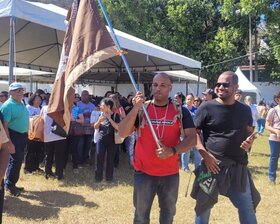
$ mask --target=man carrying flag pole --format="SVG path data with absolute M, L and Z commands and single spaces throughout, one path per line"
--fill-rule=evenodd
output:
M 120 46 L 113 29 L 110 21 L 102 4 L 101 0 L 98 0 L 99 4 L 110 29 L 114 42 L 111 38 L 104 24 L 99 15 L 95 1 L 87 0 L 82 1 L 74 0 L 67 30 L 63 46 L 63 52 L 56 78 L 55 84 L 50 101 L 48 114 L 60 125 L 68 132 L 70 121 L 70 110 L 74 100 L 74 84 L 79 77 L 100 61 L 105 60 L 118 54 L 122 59 L 125 65 L 135 90 L 139 92 L 124 54 Z M 171 139 L 172 143 L 168 142 L 166 136 L 170 130 L 166 132 L 162 131 L 160 137 L 165 137 L 160 139 L 154 129 L 148 113 L 141 98 L 137 104 L 136 109 L 142 106 L 149 129 L 145 124 L 150 141 L 152 136 L 155 140 L 151 143 L 153 147 L 149 149 L 149 155 L 145 161 L 152 157 L 152 162 L 156 162 L 156 164 L 161 164 L 156 171 L 159 175 L 156 179 L 140 170 L 135 174 L 134 195 L 135 214 L 134 223 L 145 223 L 149 222 L 149 208 L 155 195 L 150 189 L 144 187 L 145 185 L 155 187 L 161 182 L 167 187 L 161 190 L 160 204 L 161 209 L 160 216 L 160 223 L 172 223 L 175 214 L 179 180 L 178 175 L 177 152 L 188 151 L 195 143 L 195 134 L 192 121 L 189 113 L 187 111 L 183 116 L 184 140 L 179 144 L 180 130 L 177 119 L 169 128 L 174 129 L 175 136 Z M 159 102 L 166 103 L 165 121 L 166 119 L 168 108 L 172 110 L 168 117 L 167 123 L 176 112 L 169 106 L 168 99 L 168 94 L 172 88 L 169 77 L 165 74 L 159 74 L 154 79 L 155 85 L 164 86 L 165 88 L 163 101 L 159 96 Z M 128 131 L 123 122 L 120 126 L 120 134 L 128 135 Z M 168 164 L 172 166 L 172 171 L 168 170 L 161 174 L 161 168 Z M 137 116 L 131 116 L 134 117 L 128 121 L 132 131 L 133 121 Z M 142 95 L 138 92 L 138 98 Z M 160 125 L 165 126 L 165 123 Z M 174 188 L 173 183 L 176 185 Z M 173 186 L 171 190 L 170 186 Z

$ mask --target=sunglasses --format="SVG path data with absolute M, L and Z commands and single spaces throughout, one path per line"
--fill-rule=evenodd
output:
M 216 83 L 215 87 L 220 88 L 218 87 L 223 86 L 225 88 L 229 88 L 230 87 L 230 83 Z
M 194 100 L 194 102 L 199 102 L 199 100 Z

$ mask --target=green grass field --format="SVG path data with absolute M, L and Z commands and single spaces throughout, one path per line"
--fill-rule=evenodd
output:
M 133 171 L 128 165 L 126 155 L 121 153 L 121 164 L 119 168 L 115 170 L 115 178 L 118 182 L 110 185 L 105 182 L 95 184 L 93 168 L 89 166 L 79 169 L 80 173 L 74 175 L 69 167 L 66 171 L 66 177 L 63 181 L 51 180 L 46 180 L 43 176 L 35 175 L 26 175 L 22 173 L 18 185 L 25 187 L 25 192 L 19 197 L 12 197 L 7 194 L 5 200 L 3 224 L 29 224 L 33 223 L 48 224 L 106 224 L 127 224 L 132 223 L 134 210 L 132 201 L 133 187 Z M 268 224 L 275 224 L 280 223 L 280 215 L 279 217 L 280 205 L 279 201 L 280 195 L 280 183 L 278 179 L 275 186 L 270 185 L 266 174 L 269 158 L 268 133 L 259 137 L 255 142 L 249 158 L 249 166 L 254 178 L 255 184 L 263 199 L 257 209 L 257 217 L 259 223 Z M 186 188 L 190 175 L 180 170 L 180 181 L 179 196 L 177 206 L 177 211 L 174 222 L 179 224 L 194 223 L 194 208 L 195 202 L 189 195 L 185 198 Z M 238 218 L 237 211 L 227 198 L 220 196 L 218 204 L 212 209 L 210 223 L 228 224 L 239 223 Z M 157 200 L 155 200 L 151 214 L 151 223 L 158 223 L 158 212 L 159 212 Z M 191 184 L 193 181 L 193 174 Z

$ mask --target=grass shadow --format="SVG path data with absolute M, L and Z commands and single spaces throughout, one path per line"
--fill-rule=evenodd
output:
M 65 179 L 62 180 L 62 186 L 67 187 L 87 186 L 91 187 L 95 190 L 102 190 L 106 188 L 112 188 L 118 185 L 126 185 L 133 186 L 133 178 L 134 170 L 128 163 L 127 154 L 120 151 L 120 159 L 118 168 L 114 168 L 114 182 L 110 183 L 103 181 L 99 183 L 96 182 L 95 179 L 94 165 L 90 164 L 87 164 L 82 167 L 84 168 L 79 169 L 79 173 L 75 174 L 72 172 L 71 163 L 68 164 L 67 167 L 65 174 Z M 104 174 L 105 176 L 105 171 L 106 169 L 104 166 Z
M 29 191 L 23 193 L 20 197 L 16 197 L 6 196 L 6 198 L 4 210 L 8 216 L 11 216 L 28 219 L 39 220 L 37 219 L 43 220 L 51 218 L 57 218 L 59 213 L 60 209 L 77 205 L 81 205 L 85 207 L 98 207 L 98 205 L 92 202 L 87 202 L 83 196 L 74 194 L 68 192 L 62 191 Z M 39 203 L 37 204 L 32 204 L 28 201 L 34 201 Z
M 49 206 L 33 205 L 29 202 L 21 199 L 20 197 L 16 197 L 6 196 L 6 198 L 4 206 L 4 212 L 5 212 L 7 216 L 19 217 L 20 218 L 38 220 L 43 220 L 48 219 L 52 217 L 54 218 L 58 218 L 58 213 L 59 215 L 60 208 Z
M 249 165 L 249 169 L 251 174 L 252 174 L 253 177 L 261 175 L 267 175 L 268 169 L 268 167 L 264 166 L 255 166 Z
M 257 152 L 252 152 L 251 154 L 252 156 L 261 157 L 265 157 L 269 158 L 270 156 L 270 154 Z

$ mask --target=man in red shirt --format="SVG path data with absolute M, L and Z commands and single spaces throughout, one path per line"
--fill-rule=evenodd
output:
M 177 118 L 178 112 L 169 99 L 169 94 L 172 89 L 171 81 L 167 74 L 161 73 L 154 76 L 152 87 L 153 100 L 148 104 L 147 109 L 150 118 L 159 141 L 160 148 L 158 148 L 144 115 L 139 119 L 137 115 L 143 104 L 144 100 L 142 93 L 138 92 L 134 98 L 134 106 L 128 115 L 123 119 L 119 125 L 119 132 L 122 137 L 128 136 L 133 132 L 134 128 L 141 128 L 141 134 L 138 138 L 135 149 L 134 166 L 135 171 L 134 180 L 134 202 L 135 210 L 134 223 L 150 223 L 150 211 L 155 196 L 157 193 L 160 210 L 160 215 L 159 219 L 160 223 L 173 223 L 173 218 L 176 212 L 176 203 L 178 195 L 179 179 L 179 173 L 178 154 L 190 150 L 196 144 L 195 129 L 190 113 L 186 108 L 182 108 L 182 122 Z M 184 135 L 180 142 L 180 126 L 183 126 Z

